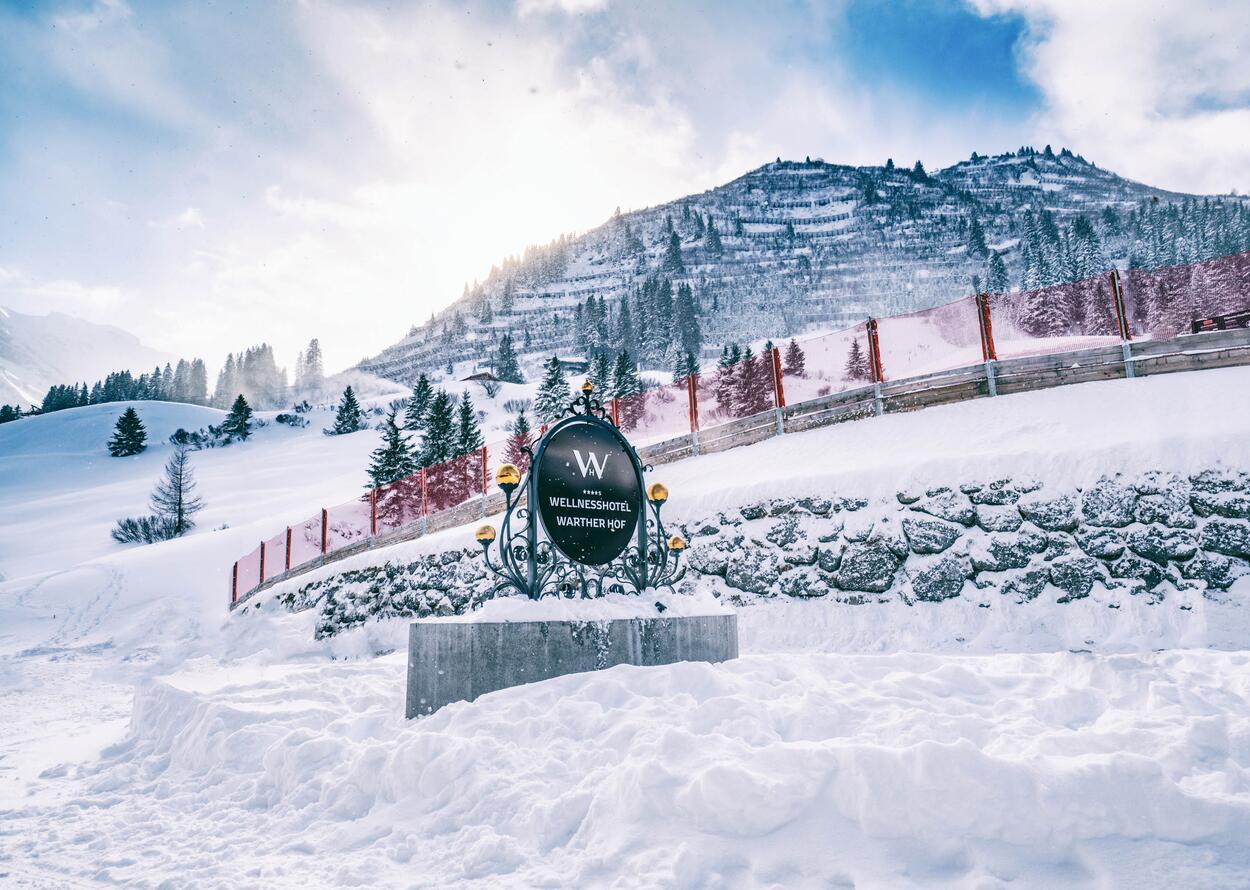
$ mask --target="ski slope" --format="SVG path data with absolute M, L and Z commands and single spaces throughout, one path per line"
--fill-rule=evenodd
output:
M 309 613 L 226 614 L 226 570 L 239 551 L 291 517 L 356 492 L 376 433 L 321 437 L 326 415 L 301 432 L 270 425 L 249 444 L 195 454 L 196 472 L 209 505 L 196 532 L 179 541 L 127 549 L 99 539 L 115 517 L 140 509 L 164 459 L 160 446 L 134 459 L 113 460 L 92 449 L 113 420 L 81 409 L 0 428 L 0 698 L 11 715 L 0 738 L 0 886 L 747 887 L 1244 887 L 1250 864 L 1250 678 L 1243 578 L 1222 605 L 1181 615 L 1165 604 L 1107 617 L 1091 601 L 1038 610 L 1032 623 L 963 627 L 957 604 L 889 611 L 798 602 L 741 611 L 744 657 L 733 664 L 620 668 L 502 691 L 415 722 L 403 721 L 403 622 L 377 623 L 317 643 Z M 673 494 L 667 510 L 680 519 L 774 495 L 822 492 L 871 497 L 911 486 L 1029 476 L 1051 484 L 1082 485 L 1107 472 L 1250 466 L 1249 368 L 1093 384 L 970 402 L 817 430 L 656 469 Z M 153 441 L 200 416 L 196 408 L 139 404 Z M 465 527 L 392 548 L 393 559 L 468 543 Z

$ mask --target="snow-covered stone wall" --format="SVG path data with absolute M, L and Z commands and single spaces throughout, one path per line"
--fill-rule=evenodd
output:
M 848 604 L 936 602 L 964 596 L 988 607 L 994 597 L 1008 597 L 1019 605 L 1042 599 L 1062 604 L 1089 597 L 1096 588 L 1125 591 L 1158 602 L 1179 591 L 1194 591 L 1216 601 L 1227 598 L 1236 579 L 1250 573 L 1250 472 L 1211 468 L 1187 477 L 1161 472 L 1103 478 L 1085 489 L 1057 490 L 1021 478 L 899 492 L 893 498 L 871 501 L 832 493 L 754 503 L 684 524 L 690 542 L 684 586 L 703 585 L 737 605 L 772 598 L 824 598 Z M 279 602 L 290 610 L 318 609 L 317 637 L 329 636 L 372 619 L 456 614 L 491 597 L 492 584 L 476 551 L 452 550 L 427 555 L 407 564 L 385 563 L 335 574 L 280 596 Z

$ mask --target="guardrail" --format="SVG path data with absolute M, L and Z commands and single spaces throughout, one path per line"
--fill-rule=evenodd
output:
M 975 296 L 910 315 L 868 321 L 849 329 L 806 339 L 783 353 L 778 348 L 640 393 L 609 401 L 613 419 L 635 440 L 645 463 L 660 464 L 763 441 L 774 436 L 862 418 L 969 400 L 1093 381 L 1250 364 L 1250 327 L 1169 337 L 1190 324 L 1184 316 L 1201 307 L 1208 315 L 1250 305 L 1250 253 L 1166 269 L 1117 273 L 1023 293 Z M 288 528 L 234 563 L 230 577 L 230 608 L 273 585 L 338 560 L 503 511 L 503 496 L 489 491 L 494 468 L 517 450 L 499 442 L 370 492 Z M 1074 317 L 1065 322 L 1053 305 L 1068 307 Z

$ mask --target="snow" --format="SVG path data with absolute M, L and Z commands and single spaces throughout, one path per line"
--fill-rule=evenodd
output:
M 987 611 L 971 603 L 861 606 L 786 601 L 740 609 L 742 659 L 722 665 L 627 666 L 501 691 L 412 722 L 402 720 L 405 621 L 377 622 L 316 642 L 313 612 L 289 614 L 265 597 L 245 615 L 225 613 L 227 568 L 238 554 L 283 524 L 357 492 L 376 433 L 325 438 L 326 409 L 303 431 L 270 424 L 250 442 L 193 456 L 207 508 L 197 531 L 178 541 L 127 549 L 106 540 L 111 520 L 141 508 L 167 454 L 161 441 L 174 426 L 203 425 L 216 411 L 138 402 L 154 446 L 134 459 L 107 459 L 101 446 L 121 405 L 76 409 L 0 428 L 0 697 L 10 718 L 0 738 L 0 884 L 22 887 L 95 886 L 737 887 L 922 886 L 963 887 L 1244 887 L 1250 855 L 1250 662 L 1243 578 L 1220 604 L 1197 595 L 1155 605 L 1129 597 L 1117 611 L 1098 599 Z M 1229 369 L 1084 385 L 982 400 L 794 434 L 652 471 L 670 490 L 670 523 L 776 496 L 822 493 L 870 497 L 905 489 L 1013 476 L 1071 488 L 1110 473 L 1250 466 L 1250 412 L 1243 410 L 1250 368 Z M 488 604 L 481 617 L 587 616 L 585 603 L 504 601 Z M 473 544 L 471 525 L 390 548 L 385 559 Z M 607 602 L 597 618 L 655 609 L 651 598 Z M 305 576 L 304 581 L 384 557 L 365 553 Z M 703 599 L 678 608 L 717 608 Z

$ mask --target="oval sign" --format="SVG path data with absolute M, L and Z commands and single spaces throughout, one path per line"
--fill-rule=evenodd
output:
M 601 565 L 611 562 L 629 545 L 636 529 L 642 502 L 641 484 L 626 445 L 614 431 L 591 421 L 579 420 L 562 426 L 550 435 L 535 470 L 539 512 L 545 530 L 552 543 L 569 559 L 586 565 Z

